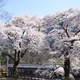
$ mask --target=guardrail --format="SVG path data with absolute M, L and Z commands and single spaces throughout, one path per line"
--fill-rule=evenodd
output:
M 17 67 L 30 68 L 54 68 L 56 67 L 52 64 L 19 64 Z M 8 67 L 13 67 L 13 64 L 8 64 L 7 68 Z

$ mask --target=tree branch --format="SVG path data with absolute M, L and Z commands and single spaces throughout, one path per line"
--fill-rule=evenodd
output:
M 21 39 L 22 39 L 25 32 L 24 30 L 21 37 Z
M 8 36 L 8 39 L 13 43 L 12 39 Z
M 68 24 L 65 29 L 63 26 L 63 23 L 65 22 L 62 22 L 58 24 L 62 27 L 66 34 L 69 39 L 70 37 L 67 30 Z
M 24 50 L 26 51 L 22 52 L 21 53 L 21 57 L 22 59 L 24 55 L 28 49 L 28 48 Z
M 80 31 L 80 30 L 76 32 L 74 36 L 78 34 Z
M 66 27 L 66 29 L 62 26 L 68 38 L 70 38 L 69 34 L 68 33 L 67 28 L 68 24 Z
M 17 61 L 21 60 L 20 59 L 20 51 L 18 51 L 18 55 L 17 56 L 18 60 Z
M 14 50 L 15 51 L 14 56 L 14 57 L 16 61 L 16 56 L 17 52 L 15 48 Z
M 11 58 L 11 59 L 15 61 L 15 57 L 14 59 L 10 54 L 6 53 L 2 53 L 4 54 Z

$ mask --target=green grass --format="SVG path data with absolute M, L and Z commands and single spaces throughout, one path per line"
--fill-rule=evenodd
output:
M 59 58 L 51 58 L 56 61 L 56 64 L 64 64 L 64 63 L 63 59 Z

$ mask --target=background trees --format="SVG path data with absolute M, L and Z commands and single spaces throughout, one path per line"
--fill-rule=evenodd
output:
M 7 2 L 9 0 L 0 0 L 0 22 L 4 23 L 10 20 L 11 19 L 11 15 L 6 11 L 3 9 L 3 8 Z

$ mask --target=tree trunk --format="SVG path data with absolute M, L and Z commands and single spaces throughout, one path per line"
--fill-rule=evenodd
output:
M 17 71 L 17 67 L 19 63 L 19 61 L 15 61 L 12 69 L 12 75 L 14 76 L 18 76 L 16 75 Z
M 64 72 L 65 80 L 69 80 L 70 67 L 70 59 L 68 51 L 67 51 L 64 57 L 65 57 L 64 66 Z

